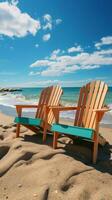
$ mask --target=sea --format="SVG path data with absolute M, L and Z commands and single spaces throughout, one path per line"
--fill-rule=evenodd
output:
M 17 116 L 15 106 L 17 104 L 36 104 L 38 103 L 40 94 L 43 88 L 21 88 L 20 87 L 21 91 L 11 92 L 0 92 L 0 112 L 12 116 Z M 77 105 L 80 89 L 79 87 L 66 87 L 62 89 L 64 92 L 61 99 L 61 104 L 65 106 L 72 106 Z M 111 126 L 112 126 L 112 111 L 111 109 L 108 113 L 106 113 L 101 123 L 103 124 L 107 124 Z M 112 87 L 109 87 L 109 89 L 105 100 L 105 104 L 107 105 L 112 109 Z M 75 112 L 73 111 L 65 111 L 67 112 L 62 112 L 60 116 L 61 118 L 73 120 L 74 118 Z M 36 109 L 25 109 L 23 114 L 25 115 L 23 116 L 33 117 L 36 111 L 34 110 Z

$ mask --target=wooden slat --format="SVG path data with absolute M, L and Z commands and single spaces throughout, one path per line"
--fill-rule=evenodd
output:
M 57 92 L 57 88 L 58 90 L 57 86 L 54 86 L 52 89 L 51 93 L 48 104 L 49 105 L 53 104 L 53 102 L 55 98 L 56 93 L 54 92 Z
M 42 93 L 42 95 L 40 99 L 39 104 L 43 104 L 41 105 L 45 104 L 45 100 L 47 95 L 48 88 L 45 88 Z M 37 117 L 41 118 L 42 116 L 43 110 L 43 106 L 42 108 L 38 110 L 37 115 Z
M 85 127 L 89 127 L 87 128 L 91 127 L 89 126 L 91 119 L 92 114 L 96 100 L 96 98 L 98 94 L 100 83 L 100 81 L 97 81 L 95 85 L 94 91 L 92 95 L 92 99 L 89 110 L 86 122 Z
M 42 101 L 44 90 L 42 90 L 39 100 L 38 104 L 39 106 Z M 36 118 L 39 117 L 40 111 L 40 109 L 37 109 L 36 116 L 35 115 Z
M 62 90 L 58 85 L 57 87 L 57 91 L 55 91 L 55 98 L 53 102 L 52 101 L 52 106 L 59 106 L 61 96 L 63 91 Z M 53 122 L 55 118 L 53 113 L 53 111 L 51 116 L 53 116 L 48 120 L 51 125 L 52 123 Z
M 80 113 L 81 105 L 81 104 L 83 97 L 83 93 L 85 89 L 85 87 L 83 87 L 80 89 L 80 93 L 78 103 L 78 108 L 80 109 L 77 110 L 74 124 L 76 127 L 78 125 L 78 121 Z
M 61 96 L 63 91 L 62 90 L 60 86 L 52 86 L 45 88 L 41 93 L 39 103 L 39 105 L 46 104 L 48 106 L 59 106 Z M 44 115 L 44 106 L 40 106 L 42 107 L 38 108 L 36 115 L 37 118 L 40 118 L 44 120 L 45 116 Z M 55 118 L 54 119 L 54 115 L 52 111 L 50 111 L 50 113 L 48 115 L 48 123 L 51 124 Z
M 105 83 L 101 96 L 101 100 L 100 98 L 99 104 L 97 109 L 101 109 L 103 106 L 106 95 L 106 94 L 108 90 L 108 87 Z
M 97 95 L 95 103 L 93 106 L 93 110 L 94 109 L 100 108 L 98 106 L 100 101 L 102 97 L 102 91 L 104 86 L 104 82 L 101 82 L 99 88 L 98 93 L 95 95 Z M 92 110 L 92 114 L 90 120 L 89 127 L 92 127 L 93 123 L 95 119 L 95 114 Z
M 95 126 L 95 119 L 96 115 L 95 112 L 92 111 L 95 109 L 101 109 L 103 106 L 104 100 L 108 89 L 107 85 L 103 82 L 99 81 L 94 81 L 90 83 L 89 83 L 81 88 L 80 93 L 78 104 L 78 110 L 76 111 L 76 115 L 74 124 L 75 126 L 79 126 L 87 128 L 94 128 Z
M 42 92 L 41 97 L 40 95 L 39 105 L 40 105 L 43 104 L 41 105 L 47 104 L 46 100 L 49 98 L 48 94 L 50 93 L 51 89 L 52 88 L 49 87 L 45 88 Z M 41 108 L 37 110 L 37 112 L 36 117 L 44 119 L 43 118 L 44 107 L 41 107 Z
M 78 121 L 78 125 L 81 126 L 83 126 L 83 122 L 82 124 L 83 120 L 84 111 L 86 106 L 88 94 L 90 84 L 88 84 L 85 86 L 85 90 L 83 94 L 83 99 L 81 107 L 80 114 Z
M 88 114 L 90 107 L 92 99 L 92 96 L 94 92 L 95 82 L 94 80 L 91 84 L 89 82 L 88 86 L 90 91 L 89 92 L 87 101 L 85 109 L 83 118 L 82 123 L 85 128 L 85 126 Z
M 44 98 L 44 104 L 49 105 L 49 99 L 51 95 L 53 86 L 52 86 L 48 88 L 43 98 Z M 41 117 L 43 120 L 45 118 L 44 113 L 44 106 L 43 109 L 41 112 L 40 118 Z
M 106 95 L 106 94 L 108 90 L 108 87 L 105 83 L 104 86 L 102 90 L 101 95 L 99 102 L 97 106 L 97 109 L 101 109 L 103 106 Z M 90 124 L 92 128 L 93 127 L 94 129 L 95 125 L 95 113 L 94 115 L 93 113 L 94 117 L 92 124 Z M 105 113 L 103 113 L 102 118 L 104 114 Z M 95 107 L 95 109 L 96 109 L 96 108 Z
M 55 106 L 53 105 L 60 105 L 58 104 L 59 100 L 59 97 L 61 93 L 60 94 L 60 89 L 58 88 L 57 87 L 58 91 L 57 89 L 57 94 L 53 95 L 55 96 L 54 103 L 51 105 Z M 55 119 L 54 114 L 52 111 L 52 109 L 49 114 L 48 119 L 49 124 L 51 124 L 54 120 Z
M 52 102 L 51 100 L 50 105 L 54 106 L 59 105 L 59 103 L 60 97 L 62 93 L 62 90 L 58 85 L 55 89 L 53 96 L 52 100 L 51 98 Z M 54 121 L 54 117 L 55 118 L 53 113 L 52 110 L 51 110 L 48 117 L 48 121 L 50 124 Z
M 54 106 L 58 104 L 59 104 L 60 94 L 61 96 L 63 92 L 61 88 L 58 86 L 58 89 L 55 100 L 54 101 Z
M 51 105 L 55 105 L 54 103 L 55 97 L 56 99 L 57 90 L 58 90 L 57 86 L 54 86 L 52 90 L 48 104 L 50 106 Z M 53 114 L 51 110 L 48 115 L 48 123 L 50 124 L 51 121 L 53 121 Z

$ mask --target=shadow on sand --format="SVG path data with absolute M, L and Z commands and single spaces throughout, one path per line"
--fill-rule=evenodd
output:
M 94 165 L 93 165 L 91 160 L 92 156 L 92 152 L 93 146 L 92 142 L 78 139 L 73 140 L 69 139 L 66 137 L 61 137 L 60 139 L 59 137 L 58 147 L 59 150 L 60 148 L 64 150 L 64 154 L 73 158 L 87 165 L 94 167 L 95 169 L 104 173 L 108 173 L 112 175 L 112 145 L 111 145 L 108 143 L 106 143 L 103 147 L 99 145 L 98 158 L 97 163 Z M 31 135 L 23 135 L 25 136 L 21 138 L 25 142 L 30 142 L 38 144 L 43 145 L 42 138 L 42 134 L 35 134 Z M 49 134 L 48 133 L 47 138 L 45 145 L 51 146 L 52 147 L 53 136 Z M 68 141 L 67 144 L 65 144 L 67 140 Z

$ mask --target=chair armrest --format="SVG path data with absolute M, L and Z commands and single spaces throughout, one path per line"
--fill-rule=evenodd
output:
M 15 104 L 16 108 L 22 108 L 20 109 L 25 108 L 38 108 L 44 106 L 45 106 L 45 104 L 41 104 L 39 105 L 16 105 Z
M 108 108 L 110 107 L 104 107 L 100 109 L 94 109 L 93 111 L 96 115 L 96 127 L 98 124 L 102 119 L 105 113 L 111 110 L 111 109 Z
M 47 105 L 45 104 L 42 104 L 38 105 L 14 105 L 16 106 L 16 110 L 18 114 L 19 117 L 21 117 L 22 113 L 22 109 L 25 108 L 39 108 Z
M 105 107 L 101 109 L 94 109 L 93 112 L 100 113 L 104 113 L 109 111 L 112 110 L 106 107 Z
M 75 107 L 71 106 L 67 107 L 61 106 L 50 106 L 46 108 L 50 111 L 51 110 L 52 110 L 54 114 L 56 124 L 57 123 L 59 122 L 59 115 L 61 111 L 65 111 L 76 110 L 79 108 L 77 107 L 73 106 Z
M 74 110 L 78 110 L 78 107 L 68 106 L 70 107 L 58 106 L 49 106 L 49 110 L 50 108 L 51 110 L 60 112 L 61 111 L 67 111 Z

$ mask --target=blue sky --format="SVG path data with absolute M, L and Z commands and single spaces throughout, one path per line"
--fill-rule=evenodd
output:
M 110 85 L 112 85 L 112 16 L 111 12 L 112 8 L 112 0 L 71 0 L 67 1 L 63 0 L 27 0 L 12 0 L 6 1 L 0 0 L 0 87 L 16 86 L 19 87 L 37 87 L 60 83 L 63 86 L 79 86 L 94 79 L 100 79 L 107 82 Z

